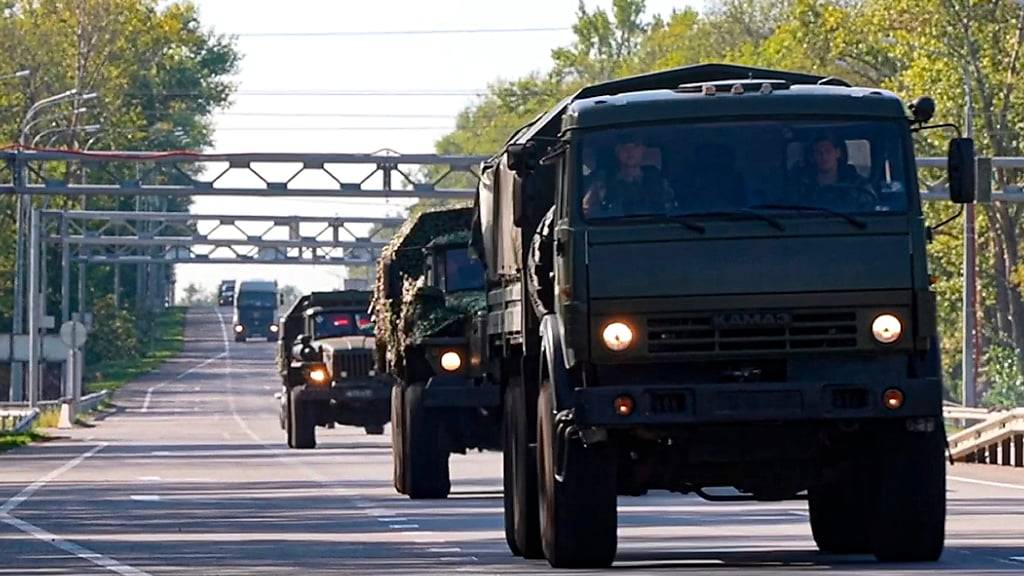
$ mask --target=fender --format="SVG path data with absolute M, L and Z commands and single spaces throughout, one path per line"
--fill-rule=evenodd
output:
M 557 411 L 565 410 L 571 407 L 573 388 L 569 371 L 564 355 L 561 323 L 559 322 L 556 314 L 547 314 L 542 318 L 539 329 L 541 340 L 541 360 L 544 364 L 541 369 L 546 369 L 551 379 L 555 395 L 555 407 Z

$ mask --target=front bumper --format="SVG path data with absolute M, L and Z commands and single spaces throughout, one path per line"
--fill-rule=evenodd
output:
M 625 427 L 768 421 L 797 421 L 863 419 L 888 419 L 914 417 L 939 417 L 942 412 L 941 382 L 938 378 L 905 379 L 896 385 L 879 383 L 803 382 L 734 384 L 706 383 L 668 386 L 619 385 L 578 388 L 573 391 L 572 402 L 576 424 L 580 426 Z M 904 393 L 905 401 L 901 408 L 892 411 L 883 405 L 882 395 L 888 388 L 897 388 Z M 621 416 L 615 412 L 615 398 L 626 395 L 631 396 L 635 407 L 629 416 Z
M 340 405 L 362 405 L 383 402 L 390 402 L 391 392 L 391 383 L 383 380 L 358 380 L 350 381 L 346 380 L 342 382 L 332 382 L 330 386 L 319 387 L 308 384 L 303 385 L 298 397 L 303 401 L 319 401 L 328 402 L 333 401 Z
M 437 408 L 493 408 L 501 405 L 501 392 L 499 386 L 486 382 L 482 382 L 459 375 L 441 375 L 430 378 L 424 391 L 423 402 L 425 406 Z

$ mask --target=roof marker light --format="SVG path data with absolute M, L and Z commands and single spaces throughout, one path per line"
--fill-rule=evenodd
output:
M 706 96 L 714 96 L 716 92 L 716 87 L 712 84 L 705 84 L 702 88 L 702 94 Z
M 771 83 L 767 82 L 766 82 L 761 85 L 761 87 L 759 91 L 761 94 L 770 94 L 774 91 L 773 90 Z
M 742 84 L 740 83 L 735 83 L 731 88 L 731 93 L 734 95 L 741 95 L 744 93 L 744 89 Z

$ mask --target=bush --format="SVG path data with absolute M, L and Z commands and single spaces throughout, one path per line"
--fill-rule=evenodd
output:
M 93 330 L 90 335 L 86 350 L 86 360 L 89 365 L 101 364 L 113 360 L 119 360 L 129 358 L 137 358 L 139 354 L 139 342 L 134 318 L 127 312 L 115 306 L 112 294 L 95 300 L 93 308 Z

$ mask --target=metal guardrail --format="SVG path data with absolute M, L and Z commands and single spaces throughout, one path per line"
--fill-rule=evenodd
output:
M 1024 467 L 1024 408 L 989 413 L 981 422 L 950 436 L 948 440 L 950 455 L 954 461 L 996 464 L 1007 466 Z M 948 407 L 943 410 L 946 418 L 961 419 L 961 415 L 973 413 L 978 417 L 977 409 Z
M 35 408 L 30 408 L 23 404 L 3 403 L 0 407 L 0 432 L 11 433 L 23 433 L 31 429 L 42 413 L 49 411 L 59 411 L 65 400 L 40 401 Z M 78 401 L 75 411 L 76 415 L 95 411 L 111 394 L 109 390 L 103 390 L 98 392 L 84 396 Z

